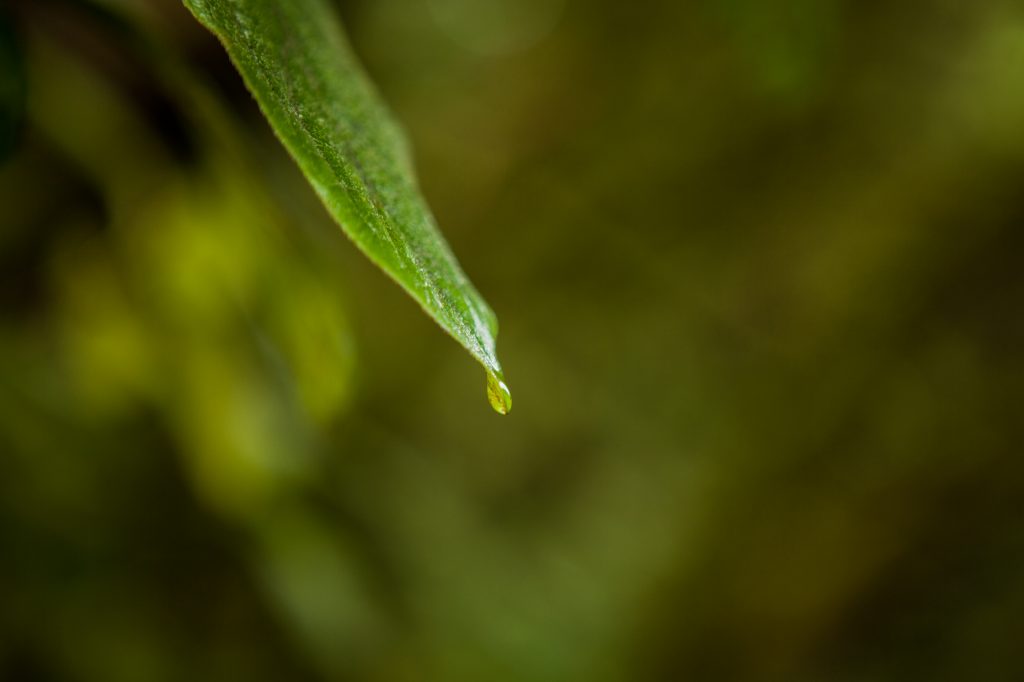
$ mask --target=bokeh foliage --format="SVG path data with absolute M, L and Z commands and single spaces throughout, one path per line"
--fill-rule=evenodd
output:
M 1024 10 L 1016 0 L 861 2 L 838 0 L 545 1 L 349 0 L 338 5 L 360 56 L 411 135 L 424 191 L 462 264 L 502 319 L 502 356 L 517 391 L 514 415 L 499 420 L 480 398 L 478 370 L 420 311 L 345 241 L 275 139 L 217 45 L 175 0 L 34 0 L 9 7 L 27 71 L 27 106 L 14 153 L 0 168 L 0 678 L 15 680 L 767 680 L 1018 680 L 1024 672 L 1018 653 L 1024 600 L 1024 419 L 1024 270 Z

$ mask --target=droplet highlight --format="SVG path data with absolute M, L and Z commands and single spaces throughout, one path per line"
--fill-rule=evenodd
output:
M 512 405 L 510 392 L 500 373 L 494 373 L 488 372 L 487 379 L 487 394 L 488 400 L 493 409 L 500 414 L 505 415 L 510 411 Z

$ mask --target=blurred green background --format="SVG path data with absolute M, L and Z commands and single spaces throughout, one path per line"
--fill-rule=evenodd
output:
M 13 681 L 268 680 L 439 681 L 1024 680 L 1024 141 L 1024 7 L 1019 0 L 647 0 L 347 0 L 337 5 L 356 50 L 413 139 L 422 186 L 456 255 L 502 321 L 499 347 L 516 403 L 509 418 L 490 411 L 480 368 L 344 238 L 271 133 L 218 45 L 175 0 L 9 0 L 0 19 L 0 608 L 0 679 Z

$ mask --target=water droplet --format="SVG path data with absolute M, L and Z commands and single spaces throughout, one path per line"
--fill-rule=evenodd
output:
M 487 396 L 490 404 L 495 411 L 503 415 L 508 413 L 511 409 L 511 394 L 501 374 L 488 372 L 487 381 Z

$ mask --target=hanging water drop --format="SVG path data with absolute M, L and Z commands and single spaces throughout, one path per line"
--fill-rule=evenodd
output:
M 500 373 L 487 372 L 487 396 L 490 404 L 495 411 L 503 415 L 508 413 L 511 408 L 511 394 Z

